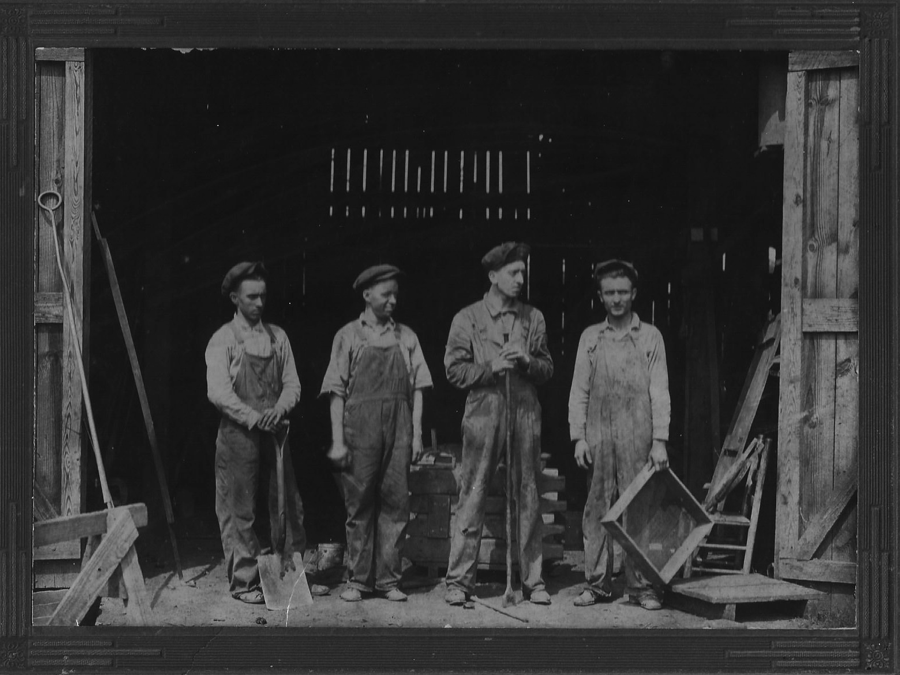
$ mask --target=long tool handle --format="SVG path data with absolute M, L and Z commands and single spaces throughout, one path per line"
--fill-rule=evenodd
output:
M 94 454 L 97 465 L 103 498 L 107 509 L 113 509 L 114 505 L 109 489 L 96 429 L 83 361 L 82 349 L 78 338 L 75 318 L 66 274 L 63 267 L 58 233 L 53 212 L 62 202 L 61 196 L 54 191 L 47 191 L 38 196 L 38 205 L 47 213 L 50 226 L 54 237 L 56 260 L 63 287 L 64 302 L 72 334 L 72 345 L 76 355 L 76 361 L 80 377 L 82 393 L 90 431 Z M 52 207 L 44 205 L 42 200 L 46 196 L 54 196 L 57 200 L 57 204 Z
M 278 493 L 278 500 L 279 526 L 278 541 L 276 545 L 276 552 L 283 555 L 286 541 L 286 512 L 284 478 L 284 448 L 286 444 L 289 431 L 289 427 L 286 426 L 283 439 L 279 442 L 277 434 L 277 430 L 273 435 L 273 440 L 275 444 L 276 456 L 276 478 Z
M 136 387 L 156 473 L 159 484 L 177 571 L 179 579 L 183 581 L 183 575 L 178 548 L 173 528 L 174 516 L 170 494 L 158 444 L 145 386 L 121 292 L 114 264 L 107 240 L 101 235 L 96 217 L 92 210 L 91 216 L 94 233 L 102 249 L 106 269 L 122 334 L 124 339 Z
M 512 410 L 510 375 L 508 370 L 505 374 L 506 406 L 506 511 L 505 516 L 506 538 L 506 559 L 507 591 L 508 595 L 512 593 L 512 503 L 513 470 L 512 461 Z

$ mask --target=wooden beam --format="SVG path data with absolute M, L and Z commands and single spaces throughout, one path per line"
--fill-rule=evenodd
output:
M 33 320 L 35 325 L 42 324 L 61 324 L 63 321 L 63 299 L 61 293 L 53 292 L 42 292 L 35 293 L 34 302 Z
M 127 592 L 127 615 L 129 622 L 133 625 L 145 626 L 153 624 L 153 614 L 143 577 L 135 549 L 132 545 L 127 551 L 121 562 L 120 567 L 122 579 Z
M 107 511 L 100 511 L 70 516 L 65 516 L 40 522 L 34 524 L 34 546 L 39 547 L 96 535 L 101 535 L 107 532 Z M 148 520 L 146 504 L 141 503 L 136 503 L 119 508 L 129 511 L 135 527 L 146 527 Z
M 35 51 L 35 61 L 72 61 L 83 62 L 85 58 L 84 48 L 37 48 Z
M 83 198 L 84 186 L 84 62 L 69 61 L 65 65 L 64 106 L 64 173 L 61 187 L 62 201 L 62 252 L 73 304 L 75 326 L 63 322 L 63 399 L 61 485 L 60 514 L 65 515 L 79 514 L 82 509 L 82 409 L 83 399 L 76 347 L 73 343 L 77 341 L 79 348 L 83 344 L 84 256 Z
M 810 51 L 797 51 L 789 54 L 788 70 L 792 72 L 848 67 L 859 67 L 859 51 L 838 51 L 832 52 Z
M 107 533 L 97 550 L 52 615 L 49 624 L 63 626 L 78 625 L 94 600 L 98 596 L 109 579 L 137 538 L 138 534 L 129 509 L 125 508 L 117 508 L 110 513 L 110 523 L 107 529 Z
M 34 516 L 37 521 L 44 521 L 59 517 L 59 512 L 50 501 L 42 487 L 37 482 L 33 482 L 33 508 Z
M 788 73 L 786 105 L 783 187 L 783 211 L 781 315 L 782 328 L 780 354 L 779 432 L 777 457 L 778 473 L 775 549 L 776 577 L 780 557 L 790 555 L 797 539 L 800 478 L 800 429 L 803 422 L 801 380 L 801 328 L 802 236 L 803 206 L 806 195 L 804 154 L 806 93 L 806 73 L 802 71 Z
M 848 505 L 857 491 L 858 482 L 855 461 L 852 470 L 847 474 L 843 483 L 837 486 L 832 495 L 821 511 L 817 512 L 807 526 L 794 551 L 795 557 L 800 560 L 811 560 L 818 549 L 824 542 L 825 538 L 834 526 L 841 514 Z
M 856 584 L 857 580 L 857 563 L 822 560 L 799 560 L 791 558 L 781 558 L 778 566 L 780 573 L 778 578 L 821 583 Z
M 849 333 L 858 332 L 858 300 L 849 298 L 828 298 L 826 299 L 803 299 L 802 304 L 802 332 L 807 333 Z

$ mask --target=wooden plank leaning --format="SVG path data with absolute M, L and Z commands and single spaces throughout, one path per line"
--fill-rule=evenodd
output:
M 51 616 L 49 625 L 66 626 L 78 625 L 117 567 L 136 541 L 138 534 L 130 512 L 127 508 L 115 508 L 108 511 L 109 521 L 107 532 L 97 549 Z

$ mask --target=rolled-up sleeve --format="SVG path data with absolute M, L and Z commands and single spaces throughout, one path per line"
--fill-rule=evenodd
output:
M 549 350 L 545 319 L 540 311 L 534 309 L 534 316 L 532 320 L 533 334 L 530 351 L 531 360 L 526 371 L 527 376 L 534 384 L 539 385 L 548 381 L 552 376 L 554 369 L 552 358 Z
M 204 354 L 207 368 L 207 395 L 210 402 L 224 415 L 235 422 L 248 428 L 252 429 L 260 418 L 260 414 L 244 403 L 234 391 L 230 370 L 230 365 L 237 345 L 233 340 L 229 340 L 224 331 L 220 331 L 213 335 Z
M 464 312 L 460 312 L 453 319 L 450 330 L 444 358 L 444 365 L 447 378 L 450 384 L 460 389 L 467 390 L 481 386 L 487 386 L 496 383 L 490 363 L 476 363 L 474 358 L 472 326 L 472 320 L 466 316 Z
M 425 360 L 421 346 L 416 335 L 411 333 L 412 343 L 409 353 L 412 375 L 412 381 L 413 389 L 422 389 L 429 388 L 433 386 L 432 376 Z
M 350 369 L 351 346 L 348 334 L 342 329 L 335 336 L 332 347 L 330 361 L 323 380 L 320 396 L 334 394 L 346 400 L 349 383 Z
M 301 392 L 301 386 L 290 342 L 282 331 L 278 345 L 279 355 L 282 361 L 282 391 L 275 405 L 276 410 L 285 414 L 290 412 L 300 400 Z
M 573 377 L 570 389 L 568 408 L 568 417 L 570 432 L 570 439 L 574 441 L 586 439 L 586 427 L 591 368 L 590 357 L 588 351 L 588 346 L 590 342 L 590 328 L 582 333 L 577 349 Z
M 661 333 L 654 328 L 651 335 L 649 355 L 650 392 L 653 434 L 653 439 L 658 440 L 668 441 L 671 413 L 671 407 L 665 346 Z

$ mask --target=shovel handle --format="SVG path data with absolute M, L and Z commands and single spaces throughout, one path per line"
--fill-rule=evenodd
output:
M 275 548 L 280 553 L 284 554 L 284 547 L 286 540 L 286 526 L 284 472 L 284 448 L 286 444 L 290 427 L 285 427 L 283 439 L 279 442 L 277 432 L 273 433 L 273 441 L 275 445 L 276 461 L 276 478 L 278 494 L 277 499 L 279 518 L 279 526 L 278 541 Z

